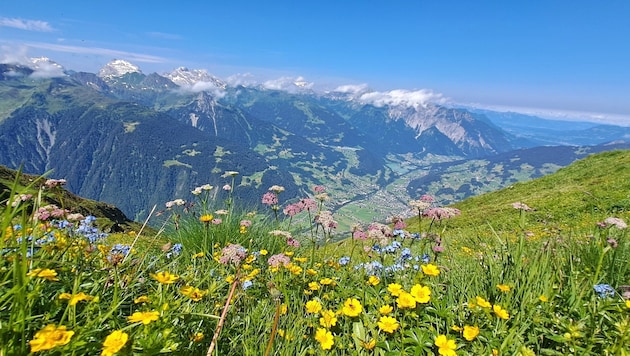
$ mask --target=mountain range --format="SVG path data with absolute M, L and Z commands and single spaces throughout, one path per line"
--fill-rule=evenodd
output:
M 325 185 L 332 199 L 330 207 L 350 223 L 352 219 L 380 219 L 406 209 L 406 202 L 423 194 L 432 194 L 445 203 L 549 173 L 589 153 L 629 147 L 630 128 L 608 125 L 562 123 L 504 113 L 458 108 L 432 101 L 426 93 L 404 91 L 376 92 L 364 87 L 346 88 L 324 93 L 314 92 L 308 82 L 298 79 L 275 86 L 229 84 L 203 70 L 180 67 L 169 73 L 143 73 L 138 66 L 123 60 L 113 60 L 96 73 L 70 71 L 44 57 L 27 64 L 0 64 L 0 164 L 34 174 L 49 172 L 51 176 L 66 179 L 69 190 L 82 196 L 116 205 L 132 219 L 143 220 L 153 206 L 177 198 L 192 199 L 190 190 L 207 183 L 220 188 L 232 180 L 222 174 L 227 171 L 239 171 L 233 188 L 244 206 L 257 206 L 263 193 L 272 185 L 282 185 L 285 189 L 281 196 L 282 201 L 296 199 L 310 193 L 313 185 Z M 215 198 L 221 200 L 227 196 L 226 190 L 214 189 Z

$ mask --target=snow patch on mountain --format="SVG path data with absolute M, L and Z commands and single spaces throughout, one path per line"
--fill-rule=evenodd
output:
M 206 70 L 200 69 L 193 69 L 191 70 L 185 67 L 179 67 L 169 73 L 165 73 L 164 76 L 176 84 L 185 89 L 195 92 L 205 91 L 211 89 L 218 89 L 225 90 L 227 86 L 225 82 L 210 74 Z
M 37 57 L 33 58 L 30 58 L 30 63 L 29 67 L 35 71 L 31 75 L 31 77 L 36 78 L 44 78 L 61 77 L 66 75 L 65 70 L 63 66 L 53 61 L 46 57 Z
M 98 74 L 99 77 L 104 78 L 119 77 L 124 75 L 128 73 L 142 73 L 139 67 L 125 60 L 116 59 L 111 61 L 101 68 Z

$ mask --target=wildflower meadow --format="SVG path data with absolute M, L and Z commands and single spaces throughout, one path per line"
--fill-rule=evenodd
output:
M 189 199 L 177 198 L 157 208 L 147 221 L 153 228 L 106 235 L 99 227 L 99 218 L 77 214 L 62 206 L 44 204 L 42 196 L 57 194 L 60 181 L 22 186 L 16 180 L 0 205 L 0 355 L 151 355 L 162 354 L 207 355 L 620 355 L 630 354 L 630 245 L 627 234 L 627 211 L 594 210 L 580 217 L 580 226 L 555 230 L 547 216 L 525 200 L 497 206 L 507 216 L 499 226 L 469 226 L 462 231 L 468 210 L 441 206 L 428 194 L 410 202 L 405 217 L 392 217 L 382 222 L 357 222 L 351 231 L 339 232 L 331 206 L 334 197 L 321 185 L 300 199 L 284 200 L 282 186 L 273 186 L 260 198 L 262 208 L 253 210 L 238 203 L 238 172 L 225 172 L 225 185 L 192 187 Z

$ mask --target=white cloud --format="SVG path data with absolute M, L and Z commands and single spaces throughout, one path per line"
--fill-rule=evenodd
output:
M 225 80 L 228 85 L 235 87 L 238 86 L 243 86 L 247 87 L 254 86 L 258 84 L 258 82 L 255 77 L 252 73 L 239 73 L 230 76 Z
M 76 54 L 91 54 L 107 56 L 111 58 L 125 58 L 125 59 L 133 62 L 156 63 L 163 63 L 167 61 L 166 59 L 162 57 L 144 54 L 109 49 L 96 47 L 86 47 L 66 45 L 55 44 L 36 42 L 28 43 L 24 45 L 35 48 L 50 50 L 58 52 L 64 52 Z
M 387 106 L 400 106 L 413 107 L 417 109 L 420 107 L 425 107 L 429 103 L 438 103 L 443 104 L 448 100 L 439 93 L 435 93 L 431 90 L 427 89 L 423 89 L 412 91 L 400 89 L 383 92 L 367 92 L 362 94 L 357 98 L 362 102 L 370 104 L 378 107 Z
M 354 85 L 352 84 L 339 86 L 332 91 L 335 92 L 347 94 L 354 96 L 365 93 L 369 91 L 369 87 L 368 84 L 364 83 L 362 84 L 358 84 Z
M 28 31 L 47 32 L 51 32 L 55 30 L 52 27 L 48 22 L 37 20 L 29 20 L 17 18 L 10 18 L 2 17 L 0 20 L 0 27 L 10 27 Z
M 263 88 L 273 90 L 282 90 L 290 92 L 295 92 L 306 89 L 312 89 L 315 84 L 311 82 L 307 82 L 302 76 L 296 77 L 290 77 L 286 76 L 277 79 L 265 81 L 262 85 Z
M 27 55 L 28 49 L 26 46 L 12 46 L 4 45 L 0 47 L 0 63 L 21 64 L 26 66 L 30 64 L 30 60 Z
M 31 68 L 35 70 L 31 75 L 31 77 L 36 78 L 44 78 L 61 77 L 66 75 L 62 66 L 56 63 L 50 61 L 46 58 L 39 58 L 35 59 L 32 59 Z

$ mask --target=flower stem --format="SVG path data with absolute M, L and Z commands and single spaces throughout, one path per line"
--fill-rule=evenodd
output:
M 238 276 L 232 284 L 231 288 L 229 293 L 221 315 L 214 334 L 206 356 L 211 356 L 213 352 L 221 330 L 225 320 L 230 304 L 231 300 L 233 296 L 237 285 L 238 285 L 239 281 Z

